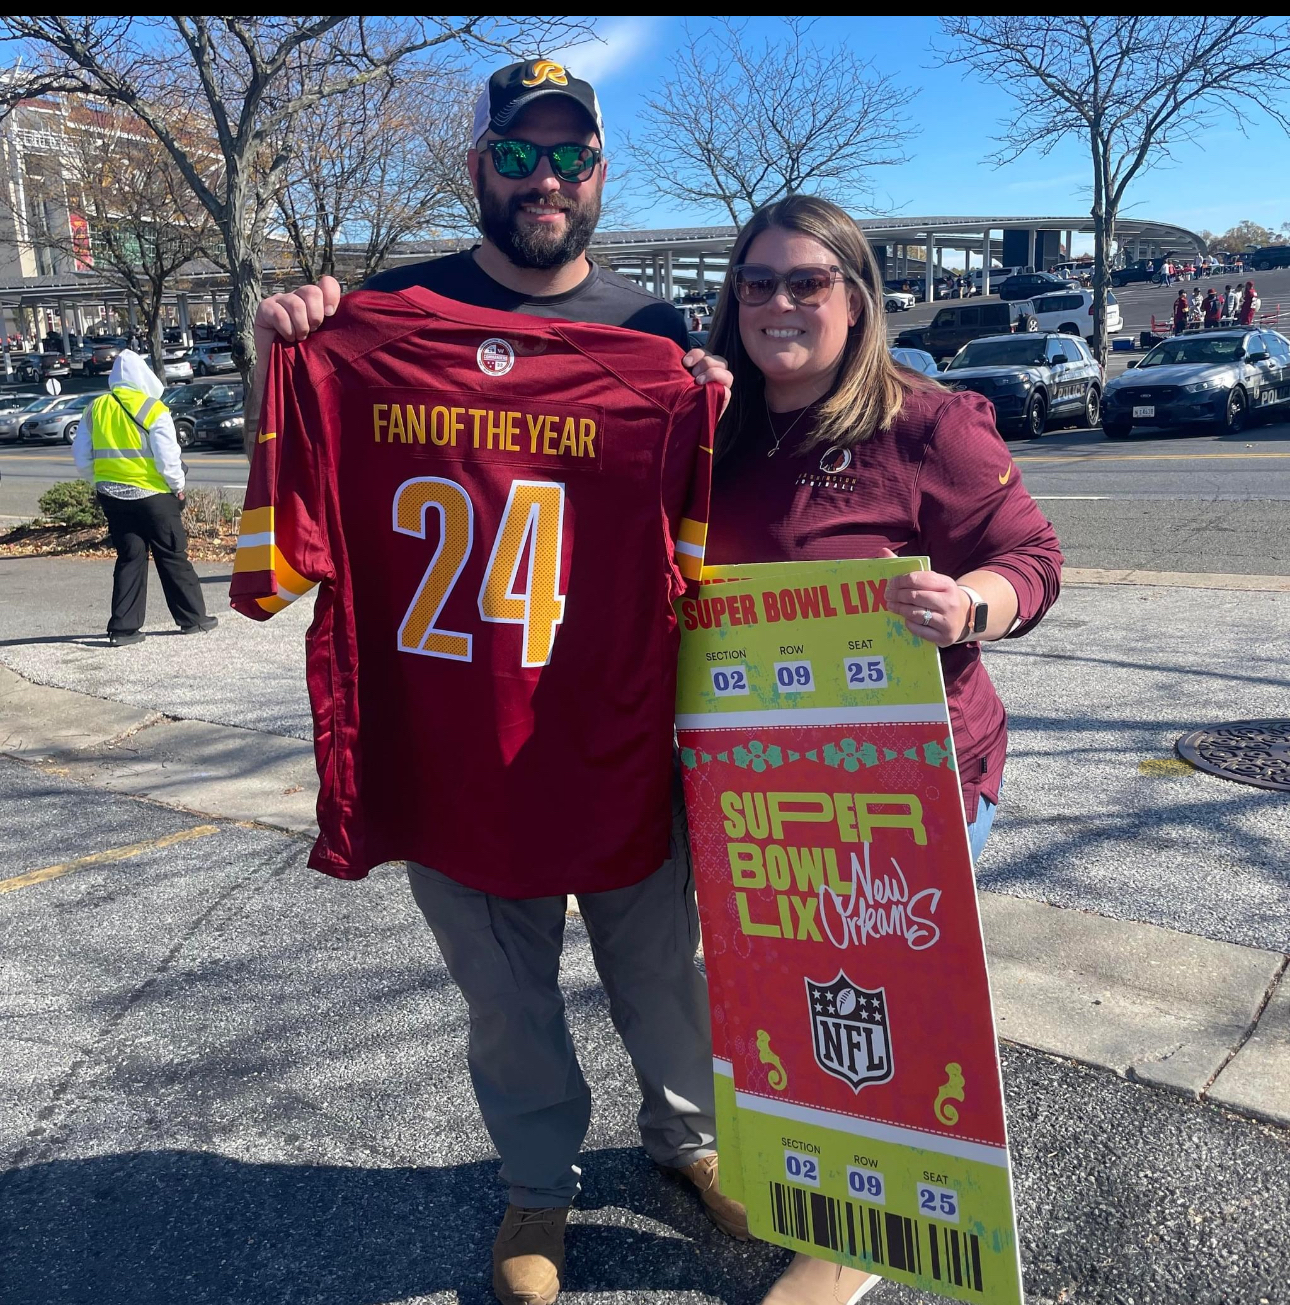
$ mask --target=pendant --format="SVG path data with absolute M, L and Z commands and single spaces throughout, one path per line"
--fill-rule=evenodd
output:
M 769 458 L 773 457 L 777 451 L 778 445 L 777 445 L 769 450 L 766 456 Z

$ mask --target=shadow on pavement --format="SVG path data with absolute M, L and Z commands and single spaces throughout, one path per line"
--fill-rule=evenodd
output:
M 0 1299 L 31 1305 L 199 1305 L 284 1305 L 289 1302 L 329 1305 L 405 1301 L 434 1293 L 452 1294 L 463 1305 L 491 1305 L 490 1247 L 505 1204 L 495 1162 L 423 1169 L 297 1163 L 249 1163 L 203 1152 L 155 1150 L 48 1162 L 10 1172 L 0 1187 L 0 1220 L 9 1232 Z M 761 1243 L 735 1243 L 709 1226 L 692 1198 L 658 1175 L 640 1151 L 619 1148 L 584 1155 L 585 1190 L 568 1233 L 568 1290 L 586 1293 L 639 1292 L 654 1301 L 687 1290 L 733 1305 L 757 1302 L 781 1268 L 786 1253 Z M 622 1226 L 623 1208 L 664 1226 L 657 1229 Z M 608 1219 L 592 1213 L 610 1207 Z

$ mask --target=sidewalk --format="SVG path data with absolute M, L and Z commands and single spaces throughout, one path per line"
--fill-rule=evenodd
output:
M 1285 902 L 1290 880 L 1290 805 L 1285 796 L 1150 762 L 1171 758 L 1173 739 L 1199 723 L 1285 713 L 1284 647 L 1290 646 L 1290 593 L 1123 583 L 1073 585 L 1035 636 L 990 651 L 990 669 L 1011 711 L 1013 736 L 1006 795 L 995 838 L 981 868 L 981 901 L 1001 1037 L 1290 1126 L 1290 984 L 1281 984 L 1290 938 Z M 123 655 L 94 634 L 106 591 L 107 563 L 0 562 L 0 580 L 7 597 L 0 675 L 0 752 L 75 780 L 202 814 L 222 816 L 307 835 L 312 827 L 314 782 L 301 661 L 306 602 L 264 626 L 227 614 L 215 634 L 201 638 L 157 637 Z M 212 600 L 226 583 L 217 567 L 201 568 Z M 95 612 L 70 634 L 58 613 Z M 175 657 L 195 670 L 177 676 Z

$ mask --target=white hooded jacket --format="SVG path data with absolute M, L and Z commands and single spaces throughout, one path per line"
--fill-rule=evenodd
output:
M 149 431 L 153 459 L 160 474 L 175 494 L 184 491 L 185 480 L 173 418 L 167 412 L 157 417 Z M 109 379 L 109 389 L 123 386 L 139 390 L 155 400 L 161 397 L 165 386 L 139 355 L 129 350 L 124 350 L 116 357 Z M 87 409 L 79 422 L 73 442 L 72 449 L 78 473 L 84 479 L 93 480 L 93 448 Z

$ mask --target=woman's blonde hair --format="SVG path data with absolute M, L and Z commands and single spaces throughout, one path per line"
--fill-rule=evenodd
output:
M 863 305 L 857 323 L 850 330 L 831 392 L 818 403 L 814 430 L 799 451 L 819 445 L 850 447 L 891 426 L 909 391 L 934 385 L 894 362 L 888 349 L 883 294 L 876 259 L 865 236 L 851 216 L 832 202 L 813 196 L 793 195 L 758 209 L 740 232 L 729 260 L 732 269 L 743 261 L 754 239 L 773 227 L 813 237 L 831 250 L 849 288 L 858 291 Z M 707 348 L 728 361 L 734 377 L 731 399 L 717 431 L 717 458 L 732 451 L 745 431 L 762 430 L 765 419 L 764 380 L 744 348 L 739 327 L 739 304 L 734 295 L 729 273 L 719 295 Z

